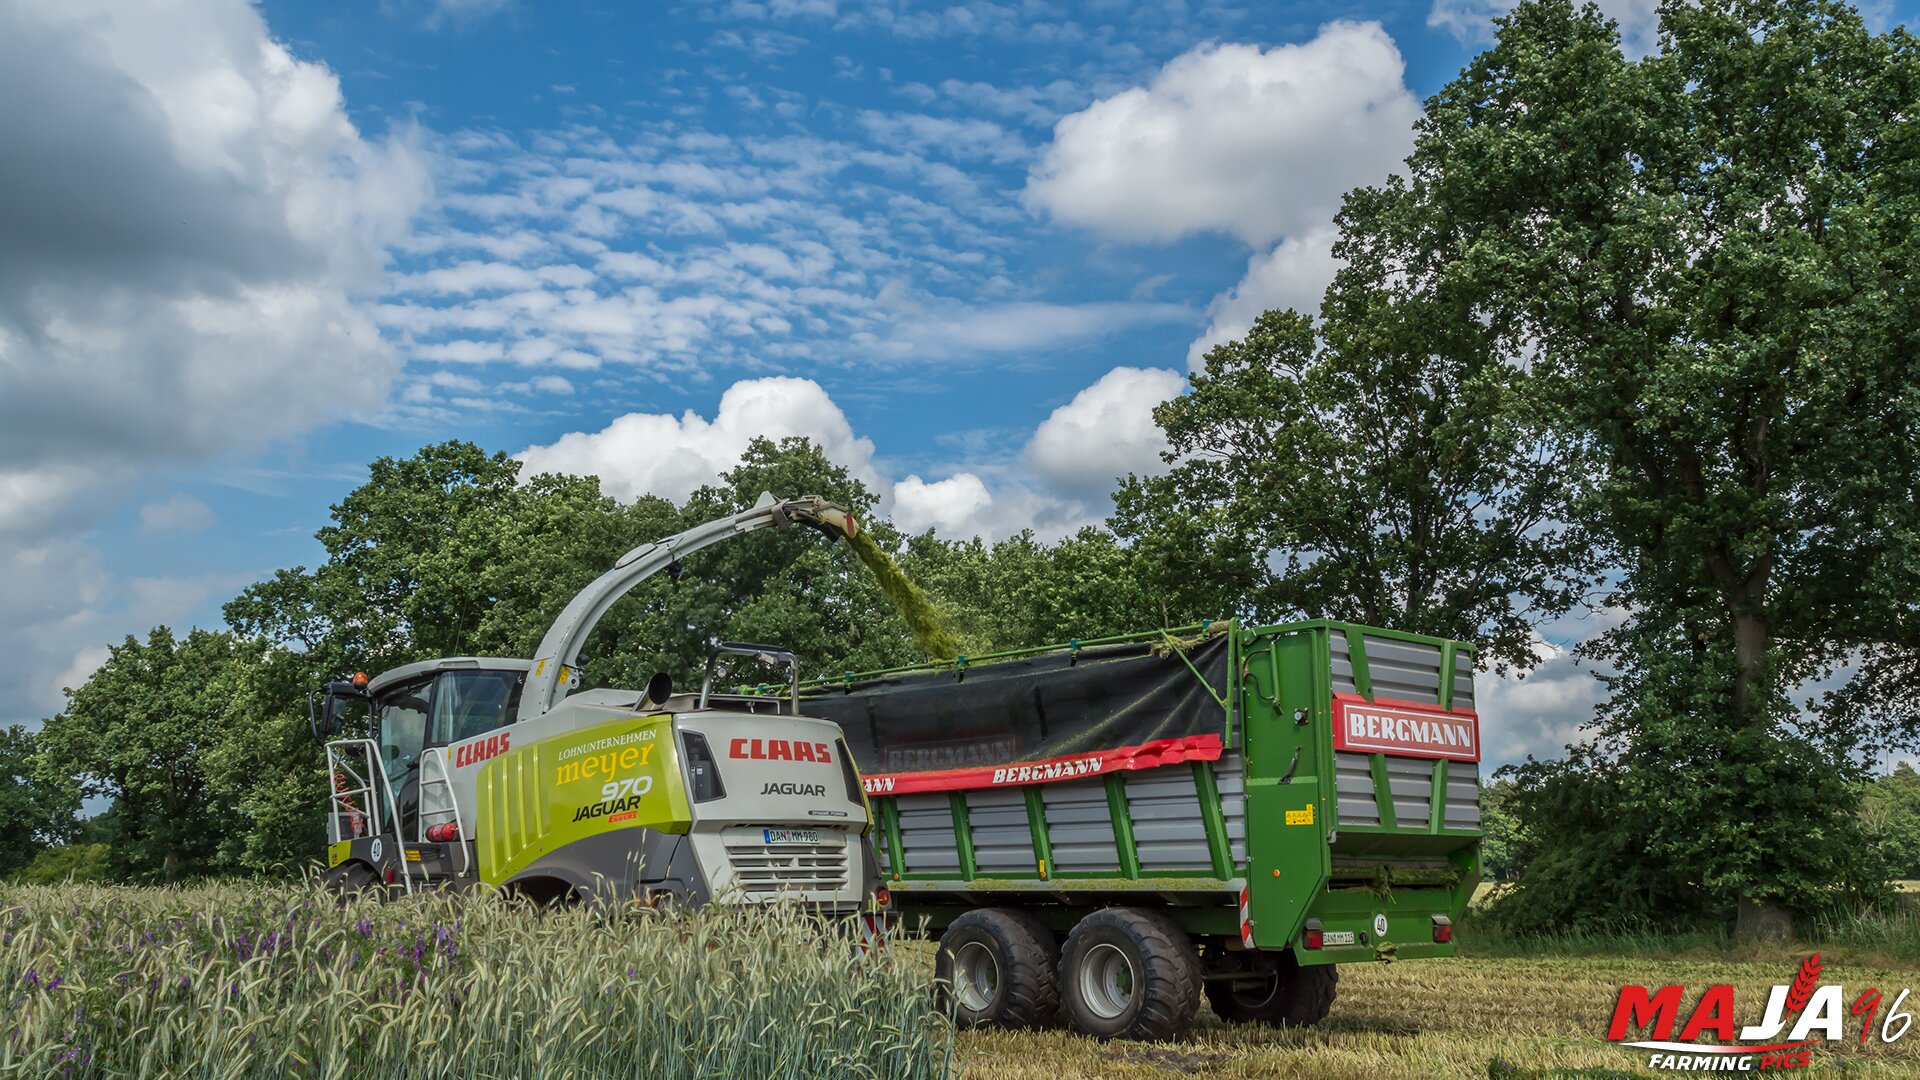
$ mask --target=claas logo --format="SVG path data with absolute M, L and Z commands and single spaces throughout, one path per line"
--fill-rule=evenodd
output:
M 731 741 L 729 752 L 731 758 L 742 759 L 828 763 L 832 761 L 828 744 L 823 742 L 790 741 L 779 739 L 758 739 L 736 738 Z
M 454 766 L 462 768 L 484 762 L 506 751 L 509 747 L 510 733 L 503 732 L 479 741 L 462 745 L 455 749 Z

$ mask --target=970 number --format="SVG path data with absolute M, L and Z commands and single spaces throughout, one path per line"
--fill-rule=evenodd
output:
M 611 801 L 631 796 L 643 796 L 649 792 L 654 779 L 649 776 L 625 778 L 607 783 L 601 788 L 601 801 Z

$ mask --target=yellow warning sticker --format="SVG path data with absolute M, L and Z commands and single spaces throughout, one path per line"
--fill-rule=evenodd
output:
M 419 850 L 410 848 L 405 850 L 405 857 L 408 862 L 420 862 L 422 856 Z
M 1285 822 L 1287 826 L 1310 825 L 1314 824 L 1314 805 L 1310 802 L 1303 809 L 1285 811 Z

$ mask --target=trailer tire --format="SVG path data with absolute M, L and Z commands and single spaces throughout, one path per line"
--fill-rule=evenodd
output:
M 1086 916 L 1074 928 L 1063 947 L 1060 980 L 1064 1014 L 1075 1029 L 1104 1040 L 1115 1038 L 1156 1041 L 1174 1038 L 1184 1031 L 1198 1012 L 1202 981 L 1201 968 L 1190 937 L 1175 923 L 1163 914 L 1136 909 L 1110 908 Z
M 1274 1026 L 1308 1027 L 1324 1020 L 1329 1013 L 1337 992 L 1338 972 L 1334 964 L 1302 967 L 1290 953 L 1281 958 L 1277 969 L 1269 975 L 1264 983 L 1256 986 L 1224 980 L 1206 982 L 1205 991 L 1209 1004 L 1220 1018 L 1230 1023 L 1264 1023 Z
M 1058 946 L 1052 934 L 1030 915 L 1006 909 L 984 908 L 967 911 L 953 921 L 940 939 L 935 975 L 942 1002 L 952 1008 L 959 1026 L 1005 1029 L 1035 1029 L 1050 1025 L 1059 1013 Z

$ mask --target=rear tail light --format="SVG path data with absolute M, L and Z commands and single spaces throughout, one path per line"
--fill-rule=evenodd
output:
M 707 742 L 701 734 L 687 731 L 683 735 L 690 792 L 694 802 L 706 802 L 724 797 L 725 792 L 716 761 Z
M 890 905 L 891 899 L 889 890 L 884 886 L 879 886 L 874 893 L 874 901 L 877 907 L 885 908 Z
M 846 786 L 848 802 L 861 803 L 863 798 L 861 784 L 845 740 L 839 740 L 836 744 L 839 752 L 843 775 Z
M 437 824 L 428 827 L 425 834 L 427 841 L 434 843 L 447 843 L 459 839 L 459 826 L 457 821 Z
M 1324 936 L 1321 922 L 1317 919 L 1310 919 L 1306 924 L 1303 934 L 1302 946 L 1310 950 L 1318 950 L 1324 947 Z
M 1453 939 L 1453 928 L 1449 917 L 1435 914 L 1432 918 L 1432 939 L 1434 943 L 1451 943 Z

